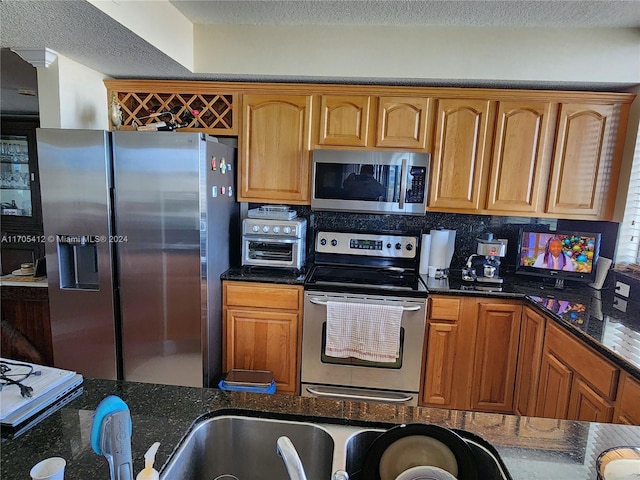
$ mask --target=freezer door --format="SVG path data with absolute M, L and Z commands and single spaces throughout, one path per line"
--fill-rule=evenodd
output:
M 77 371 L 87 377 L 116 379 L 117 375 L 116 336 L 114 325 L 113 252 L 109 239 L 111 230 L 110 173 L 110 137 L 108 132 L 91 130 L 37 129 L 37 135 L 43 218 L 48 272 L 48 283 L 54 362 L 56 367 Z
M 203 141 L 198 134 L 187 133 L 114 131 L 115 236 L 117 240 L 124 374 L 125 380 L 192 386 L 203 386 L 203 367 L 202 330 L 206 315 L 201 293 L 199 166 L 204 150 Z

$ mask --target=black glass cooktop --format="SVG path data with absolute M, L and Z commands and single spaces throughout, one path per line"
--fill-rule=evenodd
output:
M 419 290 L 421 285 L 419 277 L 415 271 L 398 268 L 368 268 L 337 266 L 315 266 L 309 276 L 306 282 L 307 285 L 339 285 L 347 287 L 364 287 L 385 289 L 392 290 Z

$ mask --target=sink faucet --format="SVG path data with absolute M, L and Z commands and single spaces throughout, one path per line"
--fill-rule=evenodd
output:
M 307 480 L 307 478 L 300 458 L 293 444 L 289 438 L 285 436 L 280 436 L 277 441 L 277 453 L 283 458 L 290 480 Z M 345 471 L 339 470 L 332 475 L 332 480 L 349 480 L 349 476 Z
M 307 480 L 303 465 L 297 452 L 291 440 L 286 436 L 280 436 L 277 441 L 277 451 L 283 460 L 289 476 L 290 480 Z

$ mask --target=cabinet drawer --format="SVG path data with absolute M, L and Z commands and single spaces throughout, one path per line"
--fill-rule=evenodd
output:
M 225 305 L 236 307 L 273 308 L 277 309 L 298 310 L 300 306 L 300 300 L 302 293 L 302 287 L 292 286 L 271 285 L 247 282 L 224 282 Z
M 441 320 L 458 321 L 461 308 L 461 299 L 453 297 L 443 297 L 433 298 L 429 298 L 429 309 L 428 318 L 436 320 Z
M 620 370 L 575 338 L 561 330 L 562 329 L 548 321 L 545 346 L 565 362 L 574 371 L 611 400 L 615 398 Z

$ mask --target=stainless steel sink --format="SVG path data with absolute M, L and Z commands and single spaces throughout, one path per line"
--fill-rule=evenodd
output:
M 235 477 L 240 480 L 288 480 L 288 475 L 282 459 L 276 451 L 277 439 L 282 435 L 290 438 L 303 464 L 308 480 L 327 480 L 331 478 L 334 452 L 334 439 L 323 427 L 310 423 L 229 415 L 203 420 L 188 434 L 160 475 L 161 480 L 231 480 Z
M 468 432 L 454 430 L 464 439 L 471 448 L 477 461 L 478 478 L 484 480 L 512 480 L 504 464 L 495 450 L 485 441 L 479 437 Z M 349 475 L 351 480 L 362 480 L 361 471 L 363 466 L 366 453 L 376 438 L 382 434 L 385 430 L 371 429 L 365 429 L 353 434 L 347 441 L 345 448 L 345 470 Z

